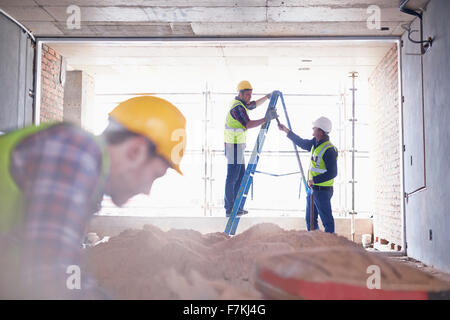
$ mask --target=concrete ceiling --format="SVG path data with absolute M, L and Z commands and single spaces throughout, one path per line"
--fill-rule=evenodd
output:
M 401 35 L 403 31 L 401 24 L 411 21 L 412 16 L 399 12 L 397 0 L 193 0 L 189 1 L 183 0 L 0 0 L 0 8 L 18 20 L 38 36 L 107 36 L 185 37 L 207 36 L 211 37 L 230 36 L 266 37 L 287 36 L 368 36 Z M 367 21 L 372 14 L 367 8 L 372 5 L 377 5 L 381 10 L 381 27 L 385 27 L 389 30 L 369 29 Z M 71 5 L 79 6 L 81 19 L 80 29 L 69 29 L 66 22 L 71 14 L 66 12 Z M 413 8 L 425 7 L 429 0 L 411 0 L 409 6 Z
M 202 92 L 206 81 L 217 91 L 234 92 L 236 83 L 244 78 L 258 84 L 257 92 L 264 92 L 278 88 L 288 92 L 338 93 L 344 86 L 350 71 L 360 72 L 360 78 L 366 81 L 374 69 L 394 43 L 375 41 L 315 41 L 195 41 L 157 42 L 117 42 L 109 41 L 91 42 L 52 42 L 47 44 L 65 57 L 70 68 L 85 71 L 96 78 L 97 93 L 120 92 L 124 93 L 153 92 Z

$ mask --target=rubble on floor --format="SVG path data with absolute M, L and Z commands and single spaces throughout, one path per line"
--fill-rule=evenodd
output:
M 228 236 L 222 232 L 204 234 L 191 230 L 172 230 L 165 232 L 155 226 L 147 225 L 140 230 L 127 230 L 105 243 L 86 249 L 86 267 L 98 280 L 100 285 L 109 291 L 114 298 L 123 299 L 258 299 L 266 297 L 255 288 L 256 266 L 262 261 L 276 261 L 276 256 L 293 255 L 306 249 L 314 249 L 346 248 L 366 252 L 361 246 L 350 241 L 343 237 L 318 231 L 313 232 L 290 230 L 285 230 L 274 224 L 263 223 L 255 226 L 233 237 Z M 336 255 L 336 262 L 340 262 L 343 258 Z M 328 266 L 333 266 L 332 256 Z

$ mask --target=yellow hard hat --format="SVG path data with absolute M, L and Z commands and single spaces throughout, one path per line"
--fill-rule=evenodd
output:
M 167 160 L 173 169 L 182 174 L 179 165 L 184 153 L 186 142 L 186 120 L 182 113 L 172 104 L 164 99 L 152 96 L 139 96 L 127 100 L 121 103 L 108 114 L 127 129 L 131 131 L 142 135 L 150 139 L 156 145 L 156 152 Z
M 240 82 L 239 83 L 237 87 L 237 90 L 238 92 L 242 90 L 253 90 L 253 87 L 251 85 L 249 81 L 245 80 L 244 80 Z

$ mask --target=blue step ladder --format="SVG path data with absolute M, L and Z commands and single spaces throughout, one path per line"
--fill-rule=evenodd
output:
M 240 218 L 237 214 L 239 210 L 243 210 L 248 194 L 250 188 L 253 182 L 253 179 L 260 156 L 271 121 L 269 121 L 262 125 L 254 148 L 243 178 L 229 218 L 224 232 L 228 235 L 235 235 Z M 292 130 L 290 122 L 282 93 L 279 91 L 273 91 L 266 114 L 267 115 L 270 109 L 276 110 L 276 106 L 279 98 L 281 100 L 289 129 Z M 310 190 L 307 184 L 297 148 L 297 146 L 293 143 L 303 182 L 307 194 L 310 194 Z M 275 120 L 279 123 L 278 119 Z

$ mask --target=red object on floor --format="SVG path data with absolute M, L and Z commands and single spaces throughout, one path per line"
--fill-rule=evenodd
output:
M 376 289 L 372 289 L 351 285 L 333 282 L 314 282 L 290 278 L 284 278 L 268 270 L 262 270 L 259 275 L 260 280 L 272 286 L 289 294 L 303 299 L 314 300 L 428 300 L 428 293 L 424 291 L 399 291 Z

